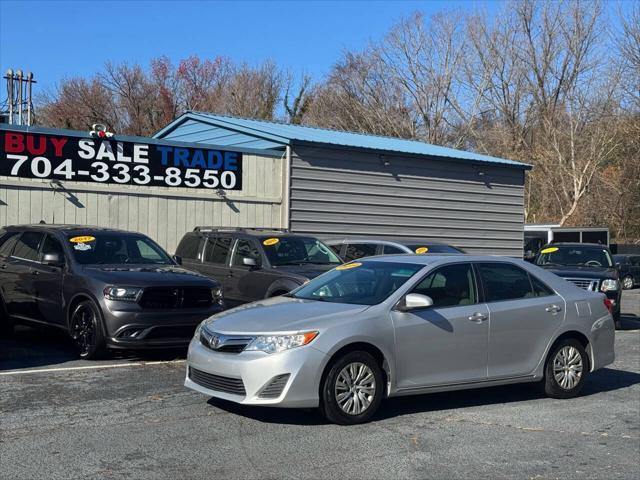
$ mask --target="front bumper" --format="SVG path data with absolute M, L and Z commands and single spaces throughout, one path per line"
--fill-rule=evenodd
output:
M 222 306 L 217 304 L 205 309 L 176 309 L 152 311 L 138 310 L 127 310 L 103 309 L 107 334 L 107 344 L 112 348 L 153 348 L 186 347 L 191 339 L 197 326 L 204 320 L 222 311 Z
M 194 338 L 190 343 L 187 361 L 187 369 L 184 386 L 209 396 L 247 405 L 259 405 L 283 407 L 310 408 L 319 406 L 319 385 L 326 354 L 309 345 L 274 354 L 252 351 L 244 351 L 240 353 L 224 353 L 211 350 L 203 345 L 199 340 Z M 194 370 L 222 378 L 224 382 L 238 384 L 240 379 L 245 394 L 230 393 L 205 386 L 201 380 L 191 378 L 190 373 Z M 286 374 L 290 375 L 280 394 L 274 398 L 263 398 L 264 390 L 275 378 Z

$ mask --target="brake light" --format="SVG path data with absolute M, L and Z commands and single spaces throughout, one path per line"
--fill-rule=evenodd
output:
M 605 298 L 604 300 L 604 304 L 610 313 L 612 312 L 614 304 L 614 301 L 608 298 Z

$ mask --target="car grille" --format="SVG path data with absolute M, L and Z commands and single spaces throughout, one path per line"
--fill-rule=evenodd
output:
M 151 309 L 170 309 L 193 308 L 205 308 L 211 306 L 213 302 L 212 291 L 207 287 L 151 287 L 145 289 L 143 294 L 139 302 L 142 308 Z
M 200 335 L 200 342 L 207 348 L 214 351 L 226 353 L 239 353 L 243 351 L 249 343 L 253 341 L 254 337 L 235 336 L 225 335 L 209 331 L 205 328 L 202 328 Z
M 574 284 L 578 287 L 590 291 L 598 291 L 599 281 L 598 279 L 578 278 L 564 278 L 565 280 L 570 282 Z
M 245 387 L 241 379 L 227 377 L 216 375 L 201 371 L 195 368 L 189 367 L 189 378 L 195 383 L 208 389 L 242 396 L 246 395 Z
M 291 374 L 283 374 L 275 377 L 263 388 L 258 397 L 265 398 L 276 398 L 280 396 Z

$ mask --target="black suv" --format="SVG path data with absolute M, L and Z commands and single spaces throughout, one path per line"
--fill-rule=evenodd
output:
M 193 232 L 186 233 L 180 243 L 175 254 L 182 258 L 185 266 L 209 276 L 222 283 L 225 294 L 225 304 L 230 307 L 257 300 L 285 294 L 309 280 L 341 264 L 340 258 L 326 245 L 314 237 L 292 234 L 281 231 L 250 229 L 227 229 L 211 227 L 196 227 Z
M 603 292 L 608 299 L 616 327 L 620 328 L 620 313 L 621 287 L 618 273 L 609 250 L 606 246 L 598 244 L 576 243 L 552 243 L 544 246 L 536 255 L 533 261 L 536 265 L 546 269 L 586 290 Z
M 187 345 L 197 325 L 203 320 L 223 309 L 221 285 L 205 276 L 178 267 L 179 259 L 171 257 L 152 240 L 141 234 L 94 227 L 55 225 L 8 226 L 0 230 L 0 325 L 3 333 L 11 333 L 14 323 L 45 324 L 61 328 L 69 333 L 76 345 L 81 358 L 97 358 L 109 348 L 169 347 Z
M 640 284 L 640 254 L 619 254 L 617 255 L 613 255 L 614 260 L 619 271 L 619 276 L 620 276 L 623 289 L 632 289 L 636 285 Z

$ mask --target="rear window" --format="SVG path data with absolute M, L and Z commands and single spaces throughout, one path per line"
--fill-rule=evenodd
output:
M 226 264 L 231 246 L 232 242 L 232 238 L 228 237 L 210 237 L 208 241 L 205 256 L 205 261 L 209 263 L 220 264 Z
M 484 264 L 478 264 L 478 269 L 482 278 L 485 294 L 485 300 L 488 302 L 536 297 L 540 295 L 533 292 L 532 286 L 527 272 L 513 265 L 502 263 L 488 263 Z
M 187 259 L 198 259 L 199 250 L 201 241 L 200 242 L 200 237 L 193 235 L 188 235 L 183 238 L 178 247 L 175 254 L 182 258 Z
M 347 245 L 345 255 L 345 261 L 352 261 L 361 258 L 376 255 L 377 244 L 365 243 L 356 243 Z

